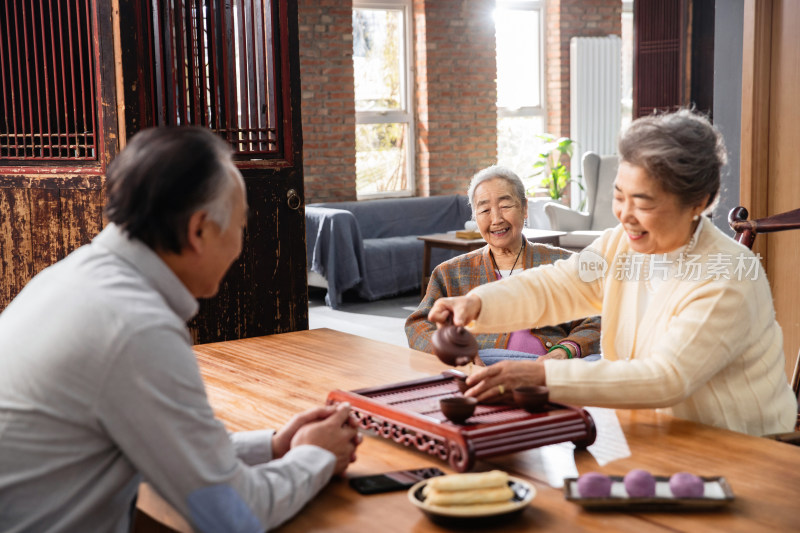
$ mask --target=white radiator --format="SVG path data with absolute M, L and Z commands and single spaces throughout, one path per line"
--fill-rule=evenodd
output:
M 570 40 L 570 135 L 577 143 L 571 166 L 573 177 L 582 174 L 580 163 L 583 154 L 589 150 L 604 155 L 616 153 L 618 136 L 621 125 L 621 40 L 616 34 L 605 37 L 575 37 Z M 572 187 L 573 208 L 577 207 L 582 199 L 577 187 Z

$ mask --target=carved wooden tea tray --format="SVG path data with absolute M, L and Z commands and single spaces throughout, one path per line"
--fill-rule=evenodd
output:
M 540 412 L 530 413 L 513 405 L 501 404 L 478 404 L 474 414 L 462 424 L 456 424 L 446 419 L 439 408 L 439 400 L 444 397 L 460 395 L 456 378 L 464 374 L 454 370 L 448 370 L 439 375 L 412 381 L 350 391 L 334 390 L 328 395 L 328 402 L 348 401 L 361 429 L 374 431 L 382 437 L 420 450 L 448 462 L 456 471 L 465 472 L 472 468 L 476 460 L 572 440 L 579 448 L 591 445 L 597 436 L 595 426 L 590 414 L 583 409 L 551 402 L 544 406 Z

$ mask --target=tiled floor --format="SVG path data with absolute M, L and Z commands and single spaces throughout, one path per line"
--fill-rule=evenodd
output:
M 347 297 L 339 310 L 334 310 L 326 306 L 324 302 L 325 291 L 311 287 L 310 291 L 309 304 L 309 329 L 329 328 L 404 347 L 408 346 L 404 328 L 405 319 L 417 308 L 420 301 L 418 290 L 392 298 L 384 299 L 373 302 L 359 301 Z

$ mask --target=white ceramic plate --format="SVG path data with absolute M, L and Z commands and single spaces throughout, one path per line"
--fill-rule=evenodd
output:
M 438 506 L 426 504 L 423 489 L 427 484 L 428 480 L 422 480 L 410 488 L 408 492 L 408 497 L 412 504 L 419 508 L 434 522 L 445 524 L 467 519 L 472 523 L 476 519 L 488 517 L 496 518 L 516 515 L 524 510 L 530 503 L 535 496 L 537 490 L 529 483 L 519 478 L 509 476 L 508 484 L 515 495 L 504 506 L 488 505 Z

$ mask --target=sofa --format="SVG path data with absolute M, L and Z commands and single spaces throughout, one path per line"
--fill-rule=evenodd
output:
M 354 289 L 360 297 L 371 301 L 420 288 L 424 245 L 417 236 L 463 229 L 465 222 L 472 218 L 467 196 L 461 195 L 386 199 L 308 204 L 305 210 L 307 258 L 309 285 L 327 287 L 326 304 L 334 309 L 341 306 L 343 292 Z M 454 251 L 433 248 L 431 264 L 435 265 L 458 254 Z

